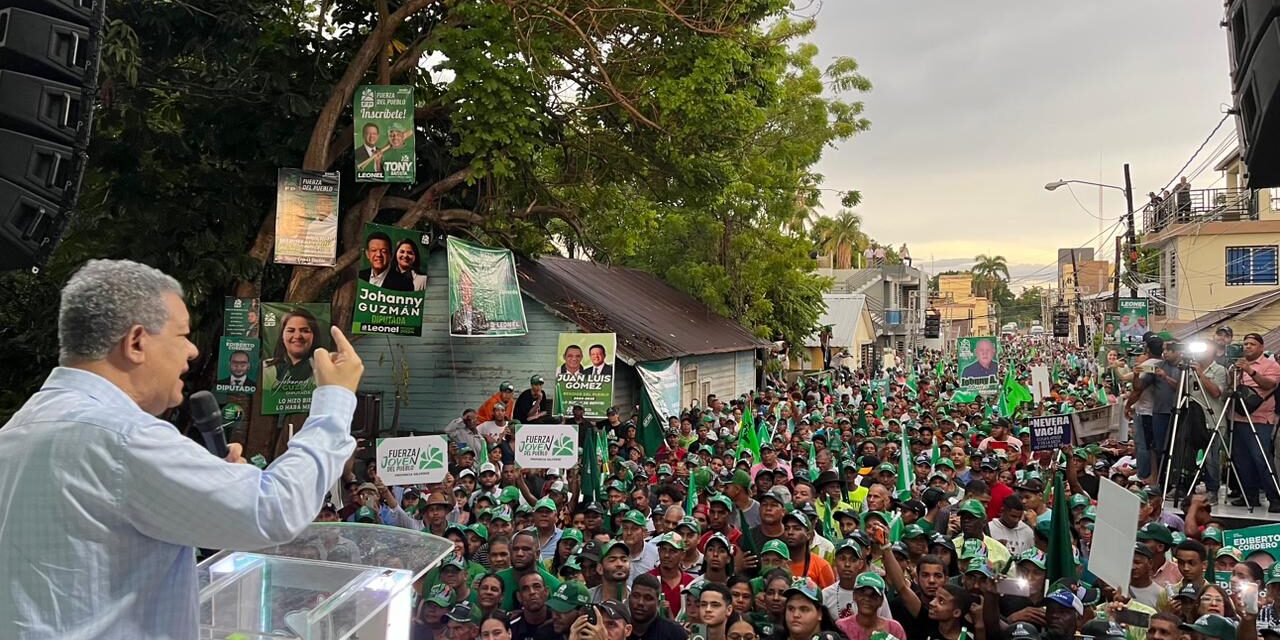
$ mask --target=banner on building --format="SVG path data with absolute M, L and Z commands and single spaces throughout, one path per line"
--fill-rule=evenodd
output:
M 556 415 L 570 415 L 574 405 L 581 405 L 587 418 L 604 418 L 608 409 L 612 406 L 615 357 L 616 335 L 612 333 L 560 333 L 558 343 L 556 379 Z
M 450 335 L 466 337 L 487 337 L 522 336 L 527 334 L 527 324 L 516 272 L 514 256 L 510 250 L 481 247 L 449 236 L 447 240 L 449 279 Z
M 340 176 L 337 172 L 315 172 L 283 168 L 278 170 L 276 225 L 274 259 L 275 263 L 314 266 L 334 266 L 336 257 Z
M 1240 550 L 1245 560 L 1253 560 L 1256 554 L 1264 553 L 1270 556 L 1271 562 L 1280 561 L 1280 524 L 1268 524 L 1239 529 L 1228 530 L 1223 533 L 1223 544 Z
M 355 178 L 358 182 L 414 183 L 416 170 L 413 87 L 409 85 L 366 85 L 358 88 L 353 101 Z
M 576 425 L 556 425 L 524 424 L 517 426 L 514 436 L 515 462 L 523 468 L 538 469 L 565 469 L 573 467 L 578 464 L 578 434 Z
M 1104 341 L 1129 345 L 1141 343 L 1142 337 L 1150 328 L 1148 313 L 1148 300 L 1144 298 L 1118 298 L 1118 313 L 1114 314 L 1117 325 L 1115 330 L 1110 338 L 1104 338 Z
M 377 439 L 376 444 L 376 470 L 379 477 L 388 485 L 406 485 L 444 482 L 448 472 L 447 458 L 448 448 L 447 437 L 439 435 L 431 436 L 415 436 Z
M 420 336 L 422 332 L 423 314 L 427 281 L 425 251 L 430 244 L 430 235 L 422 232 L 375 224 L 366 224 L 363 250 L 352 317 L 352 332 L 356 334 L 390 334 L 408 336 Z
M 260 304 L 258 298 L 241 298 L 229 296 L 224 298 L 223 336 L 259 338 L 259 330 Z
M 214 388 L 215 393 L 231 395 L 252 396 L 258 388 L 259 339 L 223 335 L 220 341 L 217 370 L 217 377 Z
M 958 369 L 961 387 L 988 393 L 995 393 L 1001 388 L 1001 381 L 999 377 L 998 342 L 994 336 L 979 336 L 977 337 L 962 337 L 957 339 L 956 349 L 958 361 Z
M 1030 444 L 1031 451 L 1045 451 L 1054 450 L 1072 443 L 1071 415 L 1049 415 L 1047 416 L 1038 416 L 1030 418 L 1029 426 L 1031 435 Z
M 326 304 L 262 303 L 262 413 L 268 415 L 309 412 L 312 394 L 316 386 L 313 367 L 313 353 L 318 348 L 332 349 L 330 334 L 330 306 Z
M 642 384 L 641 411 L 639 436 L 648 456 L 654 456 L 662 445 L 662 434 L 667 425 L 667 419 L 671 416 L 679 416 L 681 399 L 680 374 L 679 361 L 674 359 L 667 361 L 637 363 L 636 370 Z

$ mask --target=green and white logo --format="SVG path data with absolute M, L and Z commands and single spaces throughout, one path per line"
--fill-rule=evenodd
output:
M 443 436 L 413 436 L 409 437 L 379 439 L 376 444 L 377 466 L 379 476 L 389 485 L 401 485 L 440 482 L 444 480 L 447 474 L 447 439 Z
M 514 443 L 517 463 L 525 468 L 537 469 L 574 467 L 578 461 L 578 435 L 575 425 L 521 425 L 516 432 Z

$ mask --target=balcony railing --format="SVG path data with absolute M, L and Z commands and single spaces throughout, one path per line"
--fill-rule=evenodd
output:
M 1172 225 L 1218 221 L 1258 220 L 1258 216 L 1253 189 L 1191 189 L 1177 190 L 1162 200 L 1148 203 L 1143 209 L 1144 230 L 1148 232 L 1158 232 Z

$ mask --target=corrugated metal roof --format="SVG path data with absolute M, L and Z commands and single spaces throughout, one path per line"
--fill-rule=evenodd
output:
M 638 363 L 684 356 L 741 351 L 770 347 L 770 343 L 757 337 L 737 322 L 720 316 L 692 297 L 639 270 L 608 266 L 592 262 L 556 257 L 544 257 L 537 260 L 522 260 L 518 272 L 522 291 L 560 315 L 582 327 L 586 332 L 611 332 L 617 334 L 619 351 Z
M 1228 305 L 1222 310 L 1210 312 L 1196 318 L 1185 326 L 1172 333 L 1177 340 L 1186 340 L 1205 330 L 1215 329 L 1220 324 L 1280 300 L 1280 289 L 1276 289 L 1259 293 L 1242 299 Z
M 818 326 L 832 325 L 832 332 L 830 344 L 834 347 L 850 347 L 859 321 L 860 316 L 866 303 L 866 296 L 862 294 L 827 294 L 822 297 L 827 308 L 820 317 Z M 817 331 L 804 339 L 804 347 L 820 347 Z

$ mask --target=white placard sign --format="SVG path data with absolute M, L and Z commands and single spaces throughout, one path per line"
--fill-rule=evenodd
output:
M 1140 501 L 1138 496 L 1105 478 L 1099 480 L 1099 497 L 1093 538 L 1095 542 L 1091 548 L 1088 563 L 1089 571 L 1112 586 L 1120 593 L 1128 593 L 1134 548 L 1133 543 L 1136 537 Z
M 551 425 L 525 424 L 518 427 L 514 436 L 515 462 L 522 467 L 531 469 L 568 468 L 575 466 L 578 462 L 578 434 L 576 425 Z
M 1044 398 L 1051 393 L 1050 369 L 1042 364 L 1031 367 L 1031 379 L 1033 396 L 1036 403 L 1042 402 Z
M 388 485 L 402 485 L 443 482 L 448 474 L 448 444 L 445 436 L 435 435 L 431 436 L 415 436 L 379 439 L 376 444 L 377 472 L 380 478 Z

